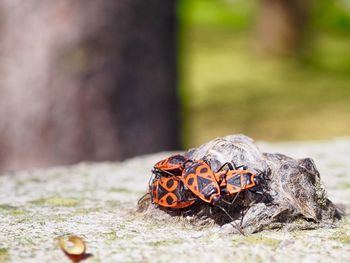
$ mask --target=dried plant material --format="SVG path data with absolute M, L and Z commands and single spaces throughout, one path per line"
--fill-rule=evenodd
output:
M 80 237 L 72 235 L 68 237 L 68 241 L 66 237 L 60 237 L 58 240 L 59 245 L 63 252 L 74 262 L 78 262 L 83 260 L 93 255 L 85 253 L 86 249 L 86 246 L 84 242 Z

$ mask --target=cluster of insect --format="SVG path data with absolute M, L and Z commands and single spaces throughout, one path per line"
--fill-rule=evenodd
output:
M 220 205 L 224 203 L 233 205 L 240 193 L 246 191 L 261 192 L 261 186 L 266 177 L 265 173 L 261 171 L 251 170 L 244 166 L 236 167 L 234 163 L 229 162 L 222 165 L 218 170 L 214 172 L 208 163 L 203 160 L 192 160 L 182 155 L 177 154 L 155 163 L 150 180 L 148 194 L 152 203 L 161 207 L 171 209 L 181 209 L 190 207 L 196 203 L 201 202 L 207 203 L 220 208 L 233 222 L 233 219 L 225 209 Z

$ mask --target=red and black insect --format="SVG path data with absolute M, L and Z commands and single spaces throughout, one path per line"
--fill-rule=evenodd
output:
M 176 175 L 180 176 L 181 175 L 184 168 L 184 163 L 189 160 L 185 156 L 178 154 L 169 157 L 156 163 L 154 166 L 154 171 L 152 172 L 161 172 L 164 177 L 166 175 L 164 174 L 172 175 Z
M 246 169 L 246 166 L 240 169 L 230 163 L 226 163 L 220 168 L 218 172 L 214 173 L 210 167 L 205 161 L 199 160 L 191 160 L 179 154 L 177 154 L 160 161 L 155 164 L 153 173 L 157 179 L 166 177 L 175 178 L 174 175 L 184 183 L 184 192 L 188 189 L 196 196 L 203 201 L 211 204 L 218 203 L 223 195 L 234 195 L 243 191 L 252 189 L 259 185 L 261 179 L 257 173 Z M 230 170 L 221 171 L 227 164 Z
M 217 202 L 220 198 L 221 193 L 219 185 L 217 181 L 214 173 L 210 167 L 206 162 L 199 160 L 195 161 L 187 161 L 184 165 L 184 169 L 180 178 L 183 182 L 185 186 L 199 198 L 205 202 L 209 203 L 213 203 Z
M 222 179 L 220 183 L 220 188 L 222 189 L 223 193 L 229 195 L 233 195 L 241 192 L 247 190 L 251 190 L 259 186 L 260 186 L 261 180 L 261 173 L 258 173 L 250 170 L 244 169 L 242 170 L 230 170 L 226 171 L 225 175 L 221 177 Z
M 154 165 L 153 176 L 152 174 L 149 190 L 152 202 L 153 203 L 163 207 L 171 208 L 176 209 L 183 208 L 187 207 L 191 205 L 195 202 L 197 198 L 186 188 L 181 180 L 182 173 L 184 168 L 184 164 L 188 159 L 182 155 L 176 154 L 158 162 Z
M 186 208 L 201 200 L 217 207 L 227 214 L 231 221 L 235 221 L 224 208 L 220 206 L 220 202 L 232 205 L 240 193 L 248 190 L 253 191 L 259 188 L 264 177 L 264 173 L 250 170 L 243 166 L 237 167 L 231 163 L 225 163 L 218 171 L 214 173 L 209 165 L 204 160 L 191 160 L 182 155 L 177 154 L 156 163 L 154 166 L 153 174 L 150 180 L 149 190 L 148 195 L 150 196 L 152 203 L 156 204 L 162 207 L 174 209 Z M 225 196 L 234 196 L 233 201 L 229 203 L 225 200 Z M 234 223 L 236 228 L 243 234 L 242 230 L 238 225 Z M 227 165 L 229 170 L 222 170 Z
M 179 177 L 175 176 L 169 177 L 161 177 L 157 179 L 154 179 L 150 186 L 150 192 L 152 204 L 153 203 L 163 207 L 178 209 L 188 207 L 195 203 L 196 197 L 189 191 L 185 188 L 182 182 Z

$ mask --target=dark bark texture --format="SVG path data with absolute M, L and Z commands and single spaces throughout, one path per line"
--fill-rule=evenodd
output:
M 179 147 L 179 104 L 176 88 L 176 29 L 175 0 L 106 0 L 102 1 L 88 0 L 25 0 L 3 0 L 0 4 L 0 55 L 0 170 L 13 170 L 73 163 L 84 160 L 119 160 L 136 155 L 163 150 L 173 150 Z

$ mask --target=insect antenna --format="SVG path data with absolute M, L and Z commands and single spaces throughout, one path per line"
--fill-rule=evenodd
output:
M 170 175 L 170 176 L 174 176 L 176 175 L 168 171 L 160 169 L 155 169 L 151 172 L 153 172 L 153 174 L 157 174 L 159 176 L 160 173 L 164 173 Z

